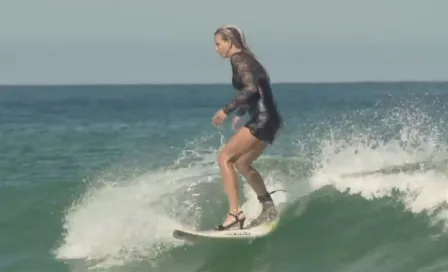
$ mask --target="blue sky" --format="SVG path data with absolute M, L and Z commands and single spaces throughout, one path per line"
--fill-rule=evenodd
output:
M 62 1 L 58 0 L 3 0 L 0 9 L 0 84 L 28 84 L 39 83 L 50 84 L 93 83 L 191 83 L 230 82 L 230 67 L 228 61 L 220 59 L 214 51 L 213 31 L 223 23 L 238 24 L 246 33 L 249 44 L 268 69 L 274 82 L 304 82 L 382 80 L 448 80 L 448 15 L 448 0 L 419 1 L 415 0 L 374 1 L 354 0 L 327 1 L 319 0 L 284 0 L 263 2 L 252 0 L 239 1 L 235 0 L 218 1 L 202 0 L 181 1 L 161 0 L 141 1 L 91 0 Z

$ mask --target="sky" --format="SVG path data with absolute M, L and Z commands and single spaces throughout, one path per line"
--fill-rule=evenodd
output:
M 448 15 L 448 1 L 444 0 L 368 0 L 284 0 L 272 1 L 248 0 L 227 0 L 223 1 L 201 0 L 178 1 L 168 0 L 80 0 L 72 1 L 50 0 L 2 0 L 0 7 L 0 84 L 48 84 L 155 83 L 229 83 L 231 74 L 229 61 L 220 58 L 214 51 L 213 33 L 221 24 L 237 24 L 245 31 L 249 45 L 269 71 L 273 82 L 389 81 L 412 80 L 448 80 Z

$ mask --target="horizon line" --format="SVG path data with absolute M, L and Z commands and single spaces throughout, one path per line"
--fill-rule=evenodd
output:
M 190 82 L 139 82 L 94 82 L 90 83 L 86 82 L 82 82 L 78 83 L 0 83 L 0 87 L 28 87 L 32 86 L 37 87 L 56 86 L 166 86 L 171 85 L 196 86 L 202 86 L 231 85 L 231 82 L 196 82 L 198 83 Z M 448 83 L 448 79 L 442 80 L 431 80 L 369 80 L 325 81 L 285 81 L 271 82 L 272 85 L 301 84 L 371 84 L 398 83 Z

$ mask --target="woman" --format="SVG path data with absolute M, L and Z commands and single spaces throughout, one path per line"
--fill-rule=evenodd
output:
M 233 72 L 232 81 L 233 87 L 238 90 L 237 96 L 214 115 L 212 122 L 216 125 L 222 125 L 229 114 L 236 111 L 236 115 L 233 121 L 234 128 L 240 119 L 247 111 L 251 118 L 228 142 L 218 155 L 218 162 L 224 182 L 224 186 L 229 199 L 229 213 L 224 222 L 215 229 L 224 230 L 234 228 L 242 228 L 245 221 L 245 216 L 239 204 L 236 169 L 243 174 L 257 195 L 259 201 L 262 205 L 262 213 L 249 225 L 253 226 L 261 224 L 277 214 L 273 201 L 265 186 L 264 182 L 257 170 L 251 164 L 261 155 L 268 145 L 273 143 L 275 137 L 282 124 L 282 120 L 277 110 L 270 86 L 269 76 L 266 70 L 251 51 L 246 43 L 243 32 L 237 26 L 223 26 L 216 30 L 214 35 L 217 53 L 224 58 L 229 58 Z

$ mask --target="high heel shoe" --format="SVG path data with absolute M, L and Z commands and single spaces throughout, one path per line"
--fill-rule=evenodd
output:
M 225 226 L 222 225 L 222 224 L 216 227 L 215 230 L 221 231 L 223 230 L 227 230 L 238 224 L 239 224 L 239 229 L 243 229 L 246 218 L 239 218 L 239 214 L 240 216 L 243 212 L 244 211 L 240 211 L 240 212 L 236 214 L 231 213 L 227 213 L 230 215 L 234 217 L 235 219 L 235 221 Z

